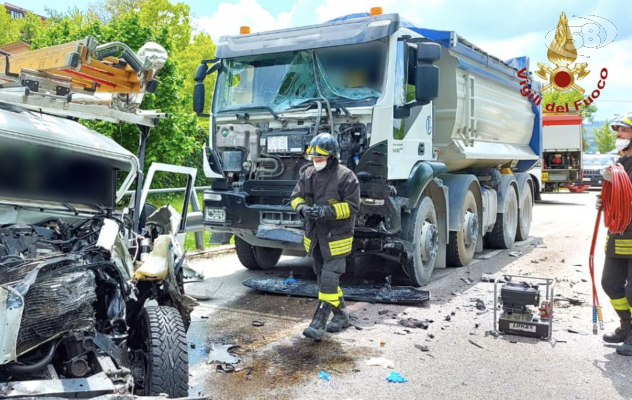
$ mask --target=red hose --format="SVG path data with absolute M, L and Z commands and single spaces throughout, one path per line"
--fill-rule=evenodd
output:
M 604 213 L 604 225 L 609 229 L 609 233 L 623 233 L 632 220 L 632 184 L 628 175 L 624 168 L 620 164 L 616 164 L 609 167 L 612 177 L 612 182 L 604 179 L 601 197 L 602 199 L 602 206 Z
M 609 167 L 612 177 L 612 181 L 604 180 L 601 196 L 602 204 L 598 211 L 597 217 L 594 228 L 589 257 L 589 267 L 592 283 L 593 309 L 593 333 L 597 335 L 597 321 L 602 330 L 604 329 L 603 324 L 603 320 L 599 303 L 595 281 L 594 270 L 594 256 L 596 243 L 602 211 L 604 215 L 604 224 L 608 229 L 610 233 L 616 234 L 623 233 L 632 220 L 632 183 L 625 169 L 620 164 L 616 164 Z

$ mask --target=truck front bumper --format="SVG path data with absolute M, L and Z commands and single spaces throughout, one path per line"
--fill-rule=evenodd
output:
M 252 245 L 266 247 L 299 250 L 303 250 L 303 223 L 290 205 L 277 205 L 249 204 L 249 195 L 245 192 L 211 191 L 204 192 L 204 200 L 203 221 L 205 228 L 212 232 L 219 232 L 230 233 L 240 237 Z

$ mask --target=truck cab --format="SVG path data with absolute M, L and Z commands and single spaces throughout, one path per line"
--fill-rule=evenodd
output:
M 361 209 L 356 219 L 354 255 L 374 254 L 401 264 L 415 286 L 427 283 L 434 268 L 449 265 L 467 265 L 483 246 L 483 234 L 494 231 L 496 246 L 512 246 L 516 237 L 528 236 L 533 182 L 526 172 L 538 160 L 539 110 L 520 95 L 516 68 L 489 55 L 483 67 L 482 51 L 452 32 L 435 31 L 414 27 L 396 14 L 353 15 L 318 25 L 269 32 L 222 37 L 217 44 L 216 60 L 203 60 L 196 74 L 194 109 L 201 115 L 210 116 L 209 145 L 205 148 L 204 170 L 213 187 L 204 194 L 204 224 L 210 231 L 234 233 L 237 253 L 243 265 L 251 269 L 273 268 L 282 254 L 304 255 L 302 222 L 290 206 L 290 195 L 299 176 L 310 163 L 303 155 L 311 139 L 320 132 L 333 133 L 340 145 L 340 162 L 355 172 L 361 184 Z M 218 72 L 210 114 L 203 113 L 204 77 Z M 496 228 L 497 215 L 505 215 L 505 197 L 511 187 L 510 225 Z M 473 54 L 477 59 L 468 64 L 460 60 Z M 502 102 L 492 99 L 501 95 Z

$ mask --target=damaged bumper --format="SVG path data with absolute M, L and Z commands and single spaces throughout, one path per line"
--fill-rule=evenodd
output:
M 24 307 L 24 298 L 13 288 L 4 286 L 0 286 L 0 321 L 4 322 L 0 324 L 0 366 L 17 359 L 17 345 L 19 329 Z
M 0 399 L 20 399 L 27 398 L 50 399 L 87 398 L 94 400 L 163 400 L 167 397 L 159 396 L 139 396 L 123 393 L 117 393 L 120 389 L 112 381 L 106 373 L 101 373 L 87 378 L 75 379 L 53 380 L 42 380 L 26 381 L 6 383 L 0 383 Z M 187 397 L 179 399 L 207 399 L 207 397 Z

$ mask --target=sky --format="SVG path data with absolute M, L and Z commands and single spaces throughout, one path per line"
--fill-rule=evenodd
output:
M 632 112 L 632 7 L 629 0 L 532 0 L 527 2 L 500 0 L 206 0 L 179 0 L 190 6 L 197 29 L 207 31 L 215 41 L 224 35 L 237 35 L 241 25 L 251 26 L 251 33 L 321 23 L 336 17 L 357 12 L 368 12 L 370 7 L 381 6 L 385 13 L 397 13 L 421 27 L 433 29 L 453 31 L 490 54 L 504 60 L 525 55 L 530 57 L 530 71 L 536 71 L 538 62 L 552 65 L 547 58 L 547 48 L 552 36 L 548 33 L 556 27 L 561 12 L 565 12 L 574 33 L 579 56 L 576 61 L 588 63 L 589 75 L 576 83 L 585 89 L 587 95 L 597 88 L 600 70 L 607 67 L 608 75 L 598 97 L 594 102 L 598 109 L 595 120 L 612 119 L 614 115 Z M 41 0 L 12 0 L 8 2 L 46 16 L 46 7 L 63 12 L 74 6 L 85 11 L 90 1 L 57 0 L 53 2 Z M 578 46 L 589 39 L 600 42 L 601 46 Z M 590 38 L 590 28 L 599 29 L 599 36 Z

